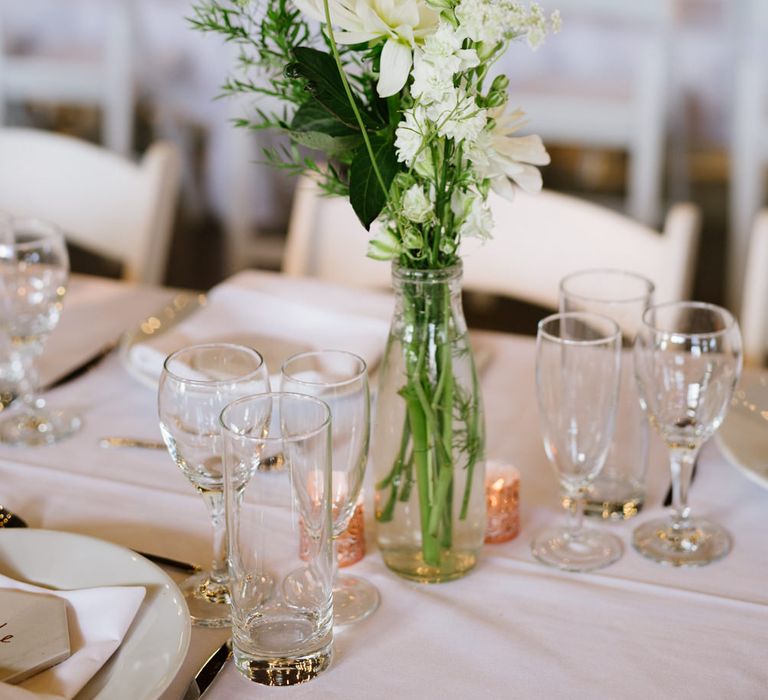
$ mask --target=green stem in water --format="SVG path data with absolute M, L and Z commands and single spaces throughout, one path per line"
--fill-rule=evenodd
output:
M 326 20 L 326 25 L 330 42 L 331 48 L 347 98 L 353 111 L 362 135 L 375 174 L 379 184 L 385 196 L 388 197 L 388 189 L 380 172 L 377 164 L 366 128 L 359 111 L 342 64 L 333 32 L 328 0 L 323 0 L 324 11 Z
M 413 399 L 407 399 L 407 406 L 411 430 L 413 438 L 413 450 L 418 491 L 422 540 L 422 554 L 425 564 L 432 566 L 439 566 L 439 549 L 437 539 L 429 532 L 429 523 L 431 506 L 429 500 L 429 483 L 428 442 L 427 427 L 425 418 L 419 402 Z

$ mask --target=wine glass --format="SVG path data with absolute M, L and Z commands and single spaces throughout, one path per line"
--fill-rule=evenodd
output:
M 643 317 L 643 325 L 635 341 L 635 370 L 642 407 L 669 449 L 673 502 L 669 519 L 652 520 L 639 526 L 633 533 L 633 545 L 644 556 L 664 564 L 700 566 L 721 558 L 730 550 L 731 540 L 726 530 L 711 521 L 692 517 L 688 502 L 688 493 L 693 465 L 702 446 L 721 425 L 740 375 L 742 360 L 741 334 L 736 320 L 727 310 L 710 304 L 695 302 L 674 302 L 648 308 Z
M 210 627 L 226 626 L 230 622 L 223 493 L 222 438 L 219 417 L 225 406 L 239 398 L 270 391 L 269 376 L 262 356 L 251 348 L 233 344 L 213 343 L 186 347 L 170 355 L 165 361 L 159 384 L 158 405 L 161 432 L 166 445 L 175 462 L 203 497 L 210 514 L 213 527 L 213 561 L 210 569 L 187 578 L 181 585 L 194 624 Z
M 82 421 L 73 411 L 47 408 L 44 399 L 37 394 L 38 388 L 37 360 L 41 354 L 46 340 L 60 319 L 69 273 L 69 261 L 63 233 L 53 224 L 35 219 L 6 219 L 0 241 L 0 330 L 3 335 L 3 343 L 8 343 L 9 359 L 17 374 L 17 391 L 19 408 L 0 421 L 0 441 L 12 444 L 28 446 L 52 443 L 70 435 L 80 428 Z
M 281 390 L 313 396 L 328 404 L 332 418 L 332 477 L 334 556 L 334 575 L 333 599 L 335 624 L 349 624 L 365 618 L 375 611 L 380 601 L 378 590 L 368 581 L 359 577 L 337 573 L 336 540 L 347 528 L 356 506 L 363 481 L 368 454 L 370 426 L 370 400 L 366 362 L 351 352 L 335 350 L 322 350 L 296 354 L 285 361 L 281 369 Z
M 588 489 L 604 465 L 614 432 L 620 376 L 621 333 L 617 324 L 609 318 L 592 313 L 572 312 L 552 315 L 539 322 L 537 337 L 536 380 L 541 429 L 546 453 L 571 504 L 567 526 L 549 528 L 537 533 L 531 545 L 533 555 L 542 562 L 568 571 L 587 571 L 601 568 L 617 560 L 622 555 L 622 543 L 616 536 L 597 529 L 583 527 L 584 504 Z

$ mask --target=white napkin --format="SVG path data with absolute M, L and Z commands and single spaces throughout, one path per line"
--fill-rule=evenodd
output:
M 248 286 L 243 277 L 239 276 L 225 282 L 211 290 L 206 306 L 166 332 L 134 346 L 129 350 L 129 363 L 146 376 L 159 377 L 165 357 L 176 350 L 191 344 L 205 342 L 229 342 L 243 344 L 254 348 L 262 354 L 272 375 L 278 372 L 283 360 L 297 352 L 316 349 L 333 349 L 350 351 L 362 357 L 371 369 L 377 363 L 383 352 L 389 327 L 388 322 L 383 319 L 351 313 L 341 313 L 325 308 L 320 300 L 307 299 L 305 303 L 292 300 Z
M 107 587 L 62 591 L 47 589 L 28 584 L 0 575 L 0 588 L 20 590 L 57 596 L 68 601 L 67 612 L 71 654 L 68 659 L 37 674 L 17 685 L 12 685 L 0 682 L 0 700 L 71 700 L 98 671 L 120 645 L 146 594 L 144 586 Z

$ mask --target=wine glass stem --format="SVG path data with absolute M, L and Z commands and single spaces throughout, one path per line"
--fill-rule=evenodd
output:
M 22 353 L 19 357 L 23 370 L 20 378 L 18 382 L 18 394 L 22 402 L 29 410 L 34 412 L 43 407 L 43 400 L 37 396 L 38 378 L 38 374 L 35 356 L 29 353 Z
M 688 505 L 688 493 L 694 464 L 699 449 L 679 448 L 672 448 L 670 452 L 670 464 L 672 487 L 672 515 L 673 527 L 677 529 L 683 529 L 689 526 L 690 509 Z
M 585 495 L 583 490 L 579 490 L 574 493 L 569 494 L 570 505 L 568 509 L 568 514 L 567 527 L 569 534 L 572 538 L 576 538 L 580 536 L 583 524 L 585 501 Z
M 211 566 L 211 580 L 218 583 L 226 583 L 227 575 L 226 525 L 225 521 L 223 493 L 219 491 L 203 491 L 202 494 L 210 514 L 213 532 L 213 558 Z
M 334 588 L 339 574 L 338 553 L 338 536 L 332 536 L 332 585 Z

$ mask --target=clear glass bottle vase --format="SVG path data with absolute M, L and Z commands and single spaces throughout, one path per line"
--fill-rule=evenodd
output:
M 480 389 L 461 303 L 461 264 L 441 270 L 415 270 L 393 265 L 393 276 L 396 304 L 387 345 L 378 380 L 372 451 L 376 486 L 377 541 L 387 567 L 406 578 L 423 582 L 449 581 L 465 575 L 475 566 L 484 538 L 486 501 L 484 492 L 485 456 L 485 433 Z

